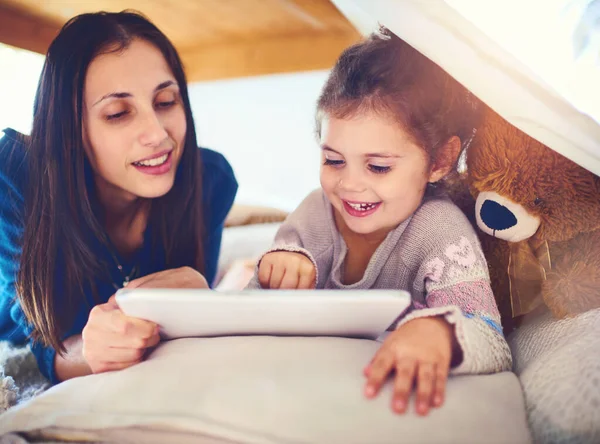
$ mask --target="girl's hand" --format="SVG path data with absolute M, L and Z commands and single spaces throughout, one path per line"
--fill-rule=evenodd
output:
M 440 407 L 444 402 L 445 388 L 450 366 L 454 341 L 454 328 L 442 318 L 438 317 L 412 319 L 389 335 L 364 371 L 367 381 L 365 389 L 365 395 L 370 398 L 375 397 L 390 373 L 395 370 L 394 391 L 392 402 L 392 410 L 398 413 L 404 413 L 407 408 L 409 398 L 413 388 L 416 383 L 416 411 L 421 415 L 426 415 L 431 407 Z
M 99 373 L 127 368 L 141 361 L 147 349 L 156 345 L 160 340 L 158 326 L 151 322 L 126 316 L 119 308 L 113 295 L 107 303 L 96 305 L 91 311 L 87 323 L 82 332 L 82 355 L 93 373 Z
M 294 252 L 280 251 L 264 254 L 259 266 L 258 275 L 259 282 L 262 288 L 277 289 L 311 289 L 315 287 L 316 272 L 314 264 L 303 254 Z

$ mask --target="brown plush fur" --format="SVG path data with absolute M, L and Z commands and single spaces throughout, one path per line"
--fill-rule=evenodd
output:
M 548 242 L 552 264 L 546 275 L 547 279 L 541 283 L 543 300 L 556 317 L 566 317 L 600 306 L 600 181 L 598 177 L 523 133 L 491 110 L 486 109 L 484 120 L 468 150 L 466 180 L 474 199 L 480 192 L 493 191 L 521 205 L 530 213 L 539 217 L 541 222 L 535 237 Z M 503 317 L 503 325 L 512 327 L 512 320 L 507 269 L 509 252 L 508 242 L 495 238 L 479 231 L 481 241 L 489 264 L 493 288 Z M 468 213 L 474 211 L 474 202 L 457 192 L 456 188 L 450 192 L 458 199 L 459 206 Z

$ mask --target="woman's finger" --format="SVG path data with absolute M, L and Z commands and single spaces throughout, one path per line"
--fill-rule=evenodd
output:
M 103 372 L 109 371 L 113 371 L 122 370 L 126 368 L 128 368 L 134 365 L 139 363 L 142 359 L 137 359 L 137 360 L 118 362 L 108 362 L 104 363 L 104 367 Z
M 137 337 L 145 339 L 149 338 L 155 334 L 157 327 L 157 325 L 153 322 L 124 315 L 120 310 L 114 310 L 108 313 L 109 317 L 105 325 L 109 331 L 126 336 L 133 337 Z
M 145 348 L 130 348 L 108 347 L 103 355 L 103 361 L 108 362 L 116 363 L 127 362 L 140 361 L 143 357 L 146 350 Z
M 416 398 L 416 409 L 418 414 L 426 416 L 433 404 L 433 395 L 435 387 L 436 377 L 436 365 L 432 363 L 422 362 L 418 365 Z
M 412 391 L 417 365 L 417 361 L 413 359 L 402 359 L 396 363 L 395 369 L 394 390 L 392 401 L 392 409 L 398 413 L 404 413 L 407 408 L 409 399 Z
M 387 351 L 380 351 L 377 354 L 370 368 L 365 389 L 365 395 L 369 398 L 375 397 L 383 384 L 392 370 L 394 361 L 394 357 L 392 353 Z

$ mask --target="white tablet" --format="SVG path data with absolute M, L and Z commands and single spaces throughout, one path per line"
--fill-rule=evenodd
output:
M 162 336 L 167 339 L 186 337 L 206 337 L 240 335 L 339 336 L 376 339 L 410 306 L 410 296 L 407 292 L 394 290 L 252 290 L 230 292 L 219 292 L 212 290 L 182 289 L 121 289 L 116 296 L 116 301 L 123 312 L 129 316 L 153 321 L 160 326 Z

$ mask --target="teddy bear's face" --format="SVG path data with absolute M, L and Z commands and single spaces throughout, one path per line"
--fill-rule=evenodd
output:
M 511 242 L 518 242 L 536 234 L 542 239 L 557 241 L 570 239 L 580 232 L 589 231 L 600 228 L 600 190 L 598 177 L 523 133 L 489 110 L 483 123 L 467 152 L 467 167 L 471 191 L 476 200 L 476 216 L 479 227 L 486 233 Z

